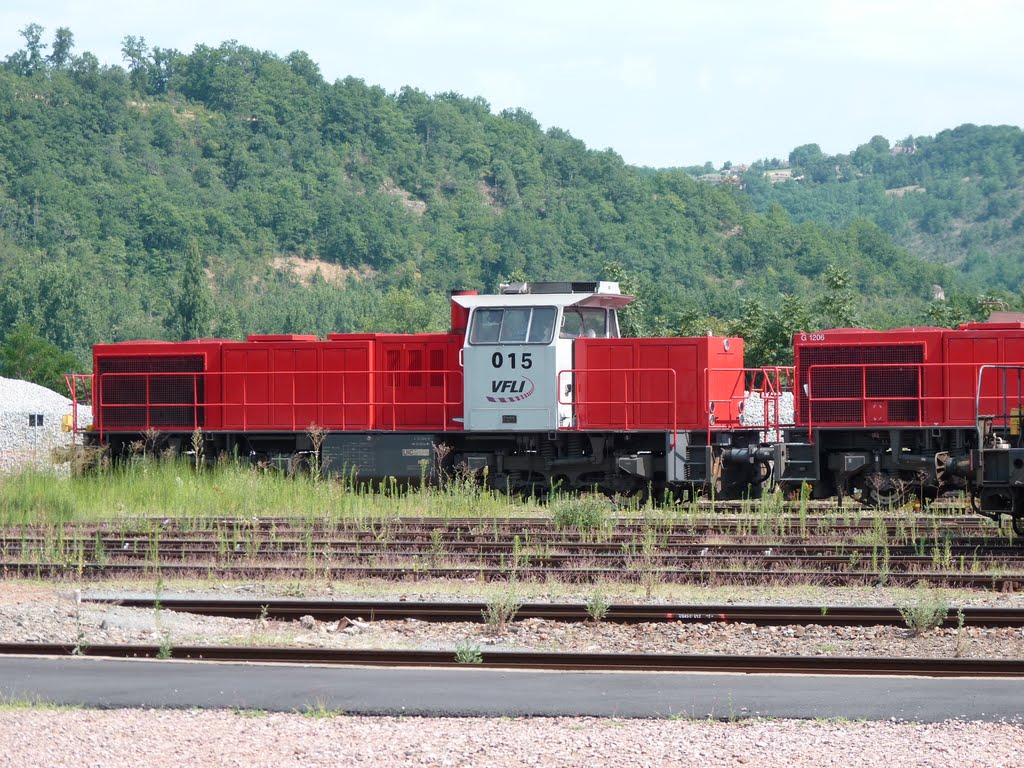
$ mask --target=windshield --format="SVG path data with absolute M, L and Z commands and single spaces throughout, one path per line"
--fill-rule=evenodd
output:
M 555 307 L 517 307 L 513 308 L 479 308 L 474 312 L 468 341 L 472 344 L 506 344 L 510 343 L 547 344 L 552 340 L 556 314 Z

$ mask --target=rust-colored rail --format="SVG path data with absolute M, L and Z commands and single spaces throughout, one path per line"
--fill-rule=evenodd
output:
M 436 622 L 483 622 L 487 604 L 478 602 L 335 601 L 270 599 L 266 600 L 172 599 L 155 600 L 139 598 L 84 598 L 84 602 L 147 609 L 157 608 L 194 614 L 253 619 L 294 620 L 307 615 L 322 621 L 333 621 L 345 617 L 372 621 L 413 619 Z M 905 621 L 898 608 L 883 606 L 804 606 L 611 604 L 602 620 L 614 623 L 678 622 L 695 623 L 753 623 L 761 626 L 804 625 L 849 626 L 904 625 Z M 515 620 L 538 618 L 562 622 L 584 622 L 592 619 L 587 606 L 582 604 L 524 603 L 516 611 Z M 1024 627 L 1024 608 L 963 607 L 962 612 L 964 626 L 1005 627 Z M 950 608 L 943 625 L 953 627 L 960 623 L 958 609 Z
M 576 671 L 693 672 L 723 672 L 755 674 L 900 675 L 939 677 L 1024 677 L 1024 661 L 1000 659 L 756 656 L 645 654 L 553 653 L 481 651 L 480 664 L 465 664 L 456 660 L 454 651 L 337 650 L 271 647 L 179 646 L 170 649 L 137 645 L 94 645 L 76 648 L 69 644 L 0 644 L 0 655 L 62 656 L 73 655 L 145 659 L 165 658 L 209 662 L 306 664 L 358 666 L 541 669 Z
M 668 583 L 713 583 L 754 584 L 784 582 L 834 586 L 861 585 L 916 586 L 921 585 L 983 589 L 1009 592 L 1024 590 L 1024 571 L 1013 573 L 975 573 L 952 571 L 805 570 L 799 569 L 727 568 L 699 565 L 684 569 L 638 566 L 632 568 L 610 567 L 549 568 L 526 566 L 518 567 L 511 563 L 503 567 L 464 565 L 434 567 L 414 564 L 382 566 L 360 565 L 334 565 L 328 561 L 315 560 L 308 562 L 295 561 L 287 564 L 254 563 L 229 565 L 216 562 L 98 563 L 45 563 L 17 562 L 0 564 L 0 578 L 14 577 L 95 579 L 122 576 L 162 576 L 258 580 L 315 578 L 336 580 L 362 578 L 411 581 L 426 579 L 478 579 L 486 581 L 558 579 L 567 583 L 595 583 L 599 581 L 638 581 L 648 574 Z

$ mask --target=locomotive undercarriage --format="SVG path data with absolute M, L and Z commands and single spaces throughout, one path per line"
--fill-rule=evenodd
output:
M 317 436 L 307 432 L 225 433 L 105 433 L 104 451 L 116 463 L 142 456 L 189 455 L 211 465 L 224 457 L 289 474 L 307 471 L 319 447 L 318 463 L 326 473 L 373 484 L 393 478 L 404 484 L 472 477 L 498 491 L 526 497 L 544 497 L 553 491 L 594 492 L 625 498 L 681 499 L 687 494 L 700 493 L 724 499 L 750 497 L 776 482 L 790 492 L 808 482 L 814 498 L 850 497 L 872 507 L 897 507 L 913 496 L 926 501 L 950 491 L 969 491 L 976 513 L 996 519 L 1008 514 L 1017 532 L 1024 536 L 1024 447 L 1010 445 L 1001 434 L 994 434 L 978 449 L 975 429 L 815 430 L 813 443 L 804 430 L 790 430 L 785 436 L 785 452 L 778 446 L 756 444 L 756 433 L 715 433 L 710 444 L 703 432 L 678 433 L 674 444 L 661 432 L 603 433 L 571 432 L 541 433 L 368 433 L 332 432 Z M 98 434 L 87 433 L 86 445 L 97 442 Z M 669 469 L 669 459 L 683 465 Z
M 761 483 L 769 481 L 770 471 L 760 455 L 755 457 L 746 447 L 740 449 L 727 445 L 707 445 L 704 433 L 679 433 L 677 440 L 690 446 L 688 454 L 696 456 L 685 478 L 676 477 L 667 467 L 667 457 L 676 450 L 663 432 L 604 433 L 588 432 L 551 433 L 469 433 L 444 435 L 445 445 L 452 446 L 445 472 L 471 472 L 482 478 L 494 489 L 522 496 L 544 495 L 554 489 L 578 492 L 599 492 L 612 496 L 645 498 L 650 494 L 657 500 L 682 498 L 686 493 L 713 493 L 720 498 L 737 498 L 759 492 Z
M 105 433 L 103 437 L 104 451 L 111 461 L 116 463 L 142 456 L 156 457 L 186 455 L 199 458 L 204 464 L 212 464 L 225 457 L 258 467 L 294 473 L 305 469 L 313 452 L 313 437 L 307 432 L 275 432 L 238 434 L 233 432 L 162 432 L 154 430 L 148 433 Z M 86 433 L 84 444 L 96 446 L 99 436 L 95 433 Z
M 704 432 L 680 432 L 672 442 L 664 432 L 432 433 L 378 433 L 328 432 L 316 437 L 307 432 L 225 433 L 164 432 L 160 433 L 105 433 L 105 452 L 115 462 L 130 460 L 137 456 L 188 455 L 210 465 L 225 457 L 265 469 L 294 473 L 307 470 L 315 453 L 324 473 L 372 483 L 392 478 L 404 483 L 425 480 L 435 482 L 472 477 L 498 491 L 526 497 L 543 497 L 555 490 L 570 492 L 597 492 L 627 498 L 679 499 L 687 493 L 713 494 L 718 498 L 738 498 L 760 494 L 761 487 L 770 483 L 772 449 L 751 444 L 757 434 L 716 435 L 709 445 Z M 667 454 L 678 465 L 667 471 Z
M 660 499 L 666 492 L 664 435 L 660 433 L 635 433 L 629 434 L 572 432 L 568 433 L 477 433 L 449 434 L 441 437 L 445 445 L 452 446 L 445 472 L 471 472 L 497 490 L 523 496 L 542 496 L 554 490 L 581 492 L 596 491 L 611 495 L 632 496 L 652 493 Z
M 970 454 L 977 441 L 976 430 L 961 428 L 894 428 L 874 430 L 816 429 L 810 442 L 806 430 L 788 430 L 785 436 L 789 458 L 782 482 L 786 488 L 798 487 L 801 482 L 810 483 L 814 498 L 850 497 L 874 507 L 898 506 L 913 495 L 921 499 L 932 499 L 943 493 L 968 489 L 967 478 L 953 469 Z

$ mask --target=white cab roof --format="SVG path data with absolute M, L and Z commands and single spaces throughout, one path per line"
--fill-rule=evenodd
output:
M 633 296 L 614 293 L 529 293 L 473 295 L 456 295 L 451 298 L 458 305 L 468 309 L 483 307 L 516 307 L 549 306 L 563 307 L 572 306 L 612 308 L 616 309 L 626 306 L 634 300 Z

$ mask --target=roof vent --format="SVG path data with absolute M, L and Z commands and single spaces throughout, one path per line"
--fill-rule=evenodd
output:
M 618 282 L 600 281 L 542 281 L 540 282 L 523 282 L 503 283 L 499 285 L 499 292 L 504 295 L 517 294 L 562 294 L 585 293 L 619 294 L 620 290 Z

